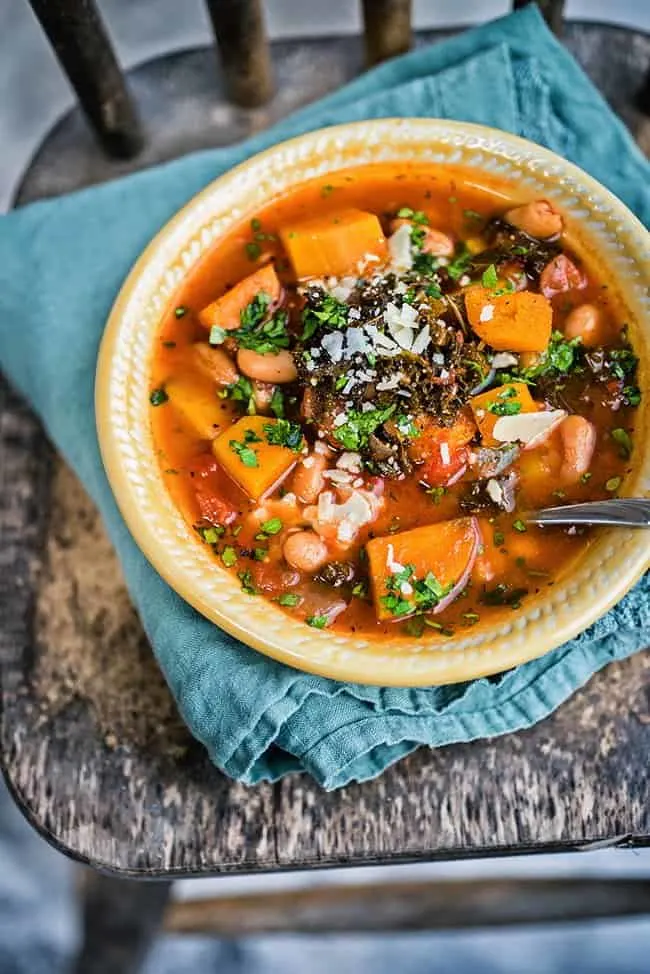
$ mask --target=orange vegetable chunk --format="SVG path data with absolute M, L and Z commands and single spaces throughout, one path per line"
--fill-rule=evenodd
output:
M 172 405 L 182 418 L 186 426 L 192 429 L 195 435 L 204 440 L 213 439 L 230 420 L 230 413 L 223 409 L 223 404 L 217 397 L 214 383 L 203 377 L 190 372 L 182 372 L 171 377 L 165 384 L 165 389 Z
M 411 581 L 423 580 L 430 572 L 443 587 L 461 582 L 470 570 L 476 557 L 481 536 L 476 518 L 464 517 L 416 528 L 408 531 L 372 539 L 366 545 L 376 613 L 379 620 L 401 619 L 416 611 L 417 605 L 413 596 L 395 589 L 390 585 L 396 573 L 396 566 L 414 566 Z M 412 602 L 411 610 L 398 613 L 385 604 L 384 598 L 397 594 L 402 601 Z
M 291 262 L 296 278 L 301 279 L 328 276 L 335 276 L 354 272 L 357 264 L 367 255 L 373 255 L 383 261 L 387 255 L 387 245 L 378 217 L 374 214 L 355 209 L 351 209 L 309 219 L 280 230 L 281 240 Z
M 476 284 L 465 291 L 465 305 L 469 321 L 475 333 L 496 350 L 520 352 L 540 352 L 545 350 L 550 340 L 552 327 L 552 308 L 550 302 L 543 295 L 525 291 L 495 296 L 493 292 Z
M 252 500 L 258 500 L 271 491 L 286 476 L 296 463 L 301 454 L 285 446 L 269 442 L 269 427 L 277 427 L 279 420 L 257 415 L 243 417 L 223 432 L 213 443 L 213 453 L 218 462 L 224 470 L 244 491 Z
M 520 405 L 519 414 L 536 412 L 538 408 L 537 404 L 532 398 L 527 383 L 511 382 L 492 389 L 473 397 L 470 401 L 470 406 L 474 415 L 484 446 L 498 446 L 503 445 L 492 436 L 492 432 L 496 423 L 500 415 L 489 410 L 489 406 L 493 403 L 497 405 L 502 404 L 516 403 Z M 510 391 L 514 389 L 514 394 Z
M 281 294 L 281 286 L 273 265 L 268 263 L 239 282 L 219 298 L 212 302 L 200 311 L 198 317 L 202 325 L 210 330 L 214 325 L 229 331 L 239 328 L 241 323 L 241 313 L 260 291 L 267 294 L 272 301 L 277 301 Z

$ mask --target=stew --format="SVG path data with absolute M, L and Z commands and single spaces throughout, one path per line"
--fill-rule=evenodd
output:
M 164 316 L 152 366 L 151 423 L 163 475 L 175 501 L 221 570 L 231 571 L 248 594 L 263 597 L 313 627 L 374 635 L 446 636 L 513 610 L 553 583 L 591 540 L 585 529 L 540 529 L 526 522 L 526 512 L 541 506 L 616 496 L 629 467 L 639 395 L 636 358 L 627 338 L 624 306 L 606 275 L 565 235 L 562 217 L 545 199 L 516 205 L 497 182 L 479 184 L 452 168 L 380 165 L 347 170 L 299 186 L 221 239 L 189 275 Z

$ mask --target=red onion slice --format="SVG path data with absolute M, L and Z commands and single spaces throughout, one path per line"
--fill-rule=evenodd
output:
M 465 568 L 449 593 L 443 597 L 432 611 L 432 614 L 437 614 L 443 611 L 456 599 L 468 583 L 482 540 L 479 524 L 476 518 L 472 518 L 472 527 L 474 535 L 474 542 Z

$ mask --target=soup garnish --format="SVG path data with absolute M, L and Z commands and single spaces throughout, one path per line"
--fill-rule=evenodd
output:
M 327 185 L 316 179 L 266 207 L 249 225 L 232 230 L 189 276 L 165 317 L 153 366 L 150 402 L 153 431 L 168 489 L 203 543 L 214 553 L 215 568 L 234 574 L 247 594 L 262 596 L 309 625 L 371 635 L 447 636 L 514 609 L 554 581 L 590 539 L 585 528 L 543 529 L 527 524 L 526 512 L 540 506 L 613 496 L 622 486 L 634 442 L 634 410 L 640 401 L 634 353 L 628 342 L 622 309 L 607 282 L 566 242 L 562 217 L 546 199 L 508 206 L 495 187 L 470 184 L 454 173 L 423 167 L 397 169 L 386 165 L 339 172 Z

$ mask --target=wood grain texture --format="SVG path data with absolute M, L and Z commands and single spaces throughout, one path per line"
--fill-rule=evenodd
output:
M 0 385 L 0 675 L 2 686 L 0 741 L 7 781 L 32 823 L 62 849 L 101 868 L 135 876 L 166 876 L 469 856 L 580 847 L 596 842 L 647 843 L 650 835 L 650 787 L 646 760 L 650 749 L 650 658 L 643 654 L 607 668 L 547 721 L 522 734 L 434 751 L 422 749 L 372 782 L 325 794 L 304 775 L 250 789 L 222 777 L 180 725 L 171 700 L 147 648 L 96 511 L 70 473 L 53 454 L 36 420 L 6 385 Z M 283 45 L 295 74 L 285 79 L 263 119 L 255 112 L 234 114 L 221 99 L 220 126 L 206 130 L 197 119 L 217 118 L 210 52 L 190 52 L 137 70 L 132 86 L 148 93 L 141 104 L 150 106 L 148 164 L 204 144 L 239 138 L 328 86 L 335 87 L 356 70 L 360 50 L 354 39 Z M 568 26 L 568 39 L 630 123 L 637 124 L 632 102 L 650 59 L 650 39 L 621 30 Z M 22 184 L 20 202 L 107 178 L 125 169 L 99 154 L 74 113 L 53 132 Z M 160 92 L 159 82 L 176 71 L 175 84 Z

